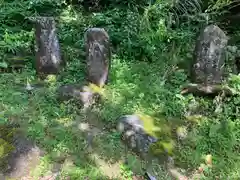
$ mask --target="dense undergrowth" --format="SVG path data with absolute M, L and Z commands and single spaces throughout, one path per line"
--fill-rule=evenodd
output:
M 230 45 L 239 47 L 240 27 L 236 24 L 227 23 L 223 20 L 232 4 L 227 1 L 180 1 L 174 3 L 166 1 L 125 1 L 109 0 L 91 1 L 92 3 L 85 1 L 70 2 L 61 0 L 56 1 L 48 0 L 41 1 L 35 0 L 24 0 L 12 1 L 2 0 L 0 6 L 0 53 L 1 57 L 0 66 L 6 68 L 13 55 L 27 62 L 27 66 L 21 73 L 1 74 L 0 82 L 1 120 L 21 122 L 29 137 L 38 143 L 48 154 L 43 158 L 39 167 L 34 172 L 35 177 L 47 173 L 58 157 L 72 155 L 74 163 L 63 168 L 62 176 L 68 175 L 72 179 L 87 176 L 93 179 L 103 174 L 95 163 L 84 151 L 84 139 L 73 126 L 85 118 L 82 112 L 73 103 L 59 104 L 55 97 L 55 91 L 58 86 L 66 83 L 83 82 L 85 73 L 84 40 L 84 31 L 90 27 L 104 27 L 108 32 L 111 38 L 113 55 L 110 76 L 110 82 L 105 88 L 105 94 L 103 102 L 93 108 L 99 122 L 107 124 L 114 124 L 117 118 L 122 114 L 142 113 L 156 118 L 156 124 L 162 125 L 161 118 L 171 124 L 180 123 L 188 127 L 189 135 L 185 141 L 178 145 L 174 151 L 176 162 L 187 169 L 194 169 L 199 167 L 205 155 L 211 154 L 213 158 L 213 167 L 207 170 L 203 179 L 236 179 L 240 178 L 238 167 L 240 166 L 239 152 L 240 126 L 240 99 L 238 95 L 226 98 L 220 95 L 213 100 L 208 98 L 180 95 L 181 87 L 188 82 L 189 76 L 188 72 L 198 31 L 204 26 L 211 23 L 217 24 L 227 32 L 230 37 Z M 58 78 L 56 82 L 49 83 L 49 88 L 38 90 L 31 95 L 27 94 L 19 84 L 24 85 L 27 80 L 31 82 L 37 81 L 32 63 L 34 59 L 32 50 L 33 32 L 33 27 L 28 18 L 37 15 L 53 15 L 58 23 L 58 33 L 61 45 L 63 57 L 67 62 L 66 68 Z M 118 135 L 114 130 L 96 140 L 100 155 L 107 160 L 111 159 L 117 162 L 122 150 Z M 228 83 L 235 91 L 240 91 L 240 77 L 233 75 Z M 191 115 L 202 115 L 202 119 L 190 124 L 186 117 Z M 156 165 L 156 171 L 160 179 L 167 179 L 166 174 Z M 228 63 L 231 64 L 232 56 L 228 56 Z

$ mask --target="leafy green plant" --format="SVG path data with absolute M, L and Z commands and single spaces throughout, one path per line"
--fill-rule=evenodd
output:
M 0 46 L 2 51 L 11 53 L 15 54 L 18 51 L 20 51 L 24 49 L 31 50 L 30 45 L 31 47 L 31 41 L 33 37 L 33 32 L 29 32 L 23 31 L 23 30 L 18 33 L 14 33 L 8 30 L 6 30 L 3 36 L 3 40 L 0 41 Z
M 121 165 L 121 167 L 120 167 L 123 178 L 127 180 L 132 180 L 132 177 L 133 173 L 130 168 L 125 165 Z

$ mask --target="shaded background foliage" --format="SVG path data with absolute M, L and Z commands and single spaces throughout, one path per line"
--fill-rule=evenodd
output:
M 230 31 L 232 27 L 236 28 L 236 26 L 225 26 L 222 21 L 227 14 L 232 16 L 236 14 L 238 7 L 236 3 L 217 1 L 212 2 L 195 0 L 191 1 L 152 1 L 144 0 L 136 2 L 134 1 L 108 1 L 104 0 L 88 1 L 67 1 L 63 0 L 53 1 L 49 0 L 39 1 L 28 1 L 3 1 L 1 4 L 1 12 L 0 21 L 2 25 L 0 31 L 3 38 L 5 34 L 11 32 L 16 36 L 20 36 L 20 31 L 27 33 L 32 30 L 32 26 L 28 18 L 32 16 L 41 15 L 53 15 L 57 17 L 69 6 L 73 6 L 72 11 L 77 11 L 81 9 L 85 9 L 84 16 L 88 14 L 90 17 L 89 22 L 78 22 L 75 26 L 79 28 L 79 34 L 83 33 L 87 27 L 94 26 L 105 27 L 109 32 L 112 38 L 112 43 L 115 49 L 120 49 L 120 53 L 124 55 L 131 56 L 139 60 L 147 58 L 151 62 L 159 51 L 168 51 L 174 44 L 181 45 L 186 45 L 185 40 L 194 38 L 195 31 L 204 26 L 213 22 L 221 26 Z M 29 44 L 25 44 L 19 43 L 19 46 L 25 46 L 29 48 Z M 11 49 L 17 50 L 17 47 Z M 73 16 L 75 12 L 71 12 Z M 29 42 L 28 38 L 25 42 Z

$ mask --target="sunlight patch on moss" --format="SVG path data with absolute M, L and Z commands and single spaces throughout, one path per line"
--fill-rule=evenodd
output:
M 57 79 L 56 75 L 49 75 L 47 76 L 45 81 L 48 83 L 52 85 L 56 83 Z
M 103 96 L 105 96 L 105 92 L 104 94 L 105 89 L 102 87 L 100 87 L 92 83 L 89 83 L 88 87 L 89 87 L 92 92 L 97 93 Z
M 0 139 L 0 159 L 2 159 L 9 155 L 10 152 L 14 150 L 14 146 L 9 143 L 3 139 L 1 137 Z
M 103 159 L 98 154 L 94 153 L 91 156 L 91 157 L 95 163 L 96 163 L 99 168 L 99 169 L 102 173 L 103 174 L 109 177 L 110 178 L 115 178 L 120 177 L 121 173 L 120 175 L 120 166 L 122 162 L 121 161 L 119 162 L 114 163 L 114 164 L 107 162 Z
M 147 115 L 145 115 L 138 113 L 137 115 L 143 123 L 144 125 L 144 130 L 149 134 L 154 137 L 158 137 L 157 136 L 156 132 L 159 131 L 161 131 L 161 128 L 160 128 L 154 124 L 154 120 L 151 116 Z
M 154 154 L 158 155 L 156 154 L 168 153 L 168 155 L 173 155 L 174 147 L 175 149 L 175 144 L 174 140 L 170 139 L 168 140 L 160 140 L 156 143 L 151 145 L 151 150 Z
M 67 127 L 71 126 L 73 122 L 72 118 L 68 117 L 64 117 L 66 118 L 60 118 L 56 119 L 56 122 L 60 122 L 58 123 L 65 125 L 63 126 Z
M 60 16 L 60 18 L 63 22 L 68 23 L 70 23 L 74 21 L 78 20 L 78 15 L 79 14 L 75 13 L 74 14 L 73 7 L 70 5 L 69 4 L 65 10 L 64 9 Z
M 173 151 L 175 144 L 176 143 L 172 140 L 168 141 L 163 141 L 159 143 L 163 146 L 163 148 L 167 153 L 171 155 L 172 153 L 173 155 Z
M 50 158 L 50 156 L 46 156 L 48 155 L 45 156 L 40 158 L 40 162 L 37 166 L 32 172 L 32 174 L 31 172 L 32 176 L 36 178 L 36 179 L 40 177 L 42 176 L 40 175 L 47 174 L 48 171 L 52 168 L 52 164 Z
M 204 118 L 204 116 L 200 115 L 190 115 L 185 117 L 187 121 L 189 121 L 195 123 L 200 123 Z

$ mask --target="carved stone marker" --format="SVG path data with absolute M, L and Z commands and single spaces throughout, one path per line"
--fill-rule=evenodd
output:
M 208 26 L 201 32 L 196 44 L 196 46 L 194 54 L 194 63 L 192 69 L 192 73 L 193 83 L 202 84 L 206 84 L 204 85 L 211 84 L 209 85 L 217 84 L 221 84 L 223 77 L 225 58 L 226 47 L 227 45 L 228 39 L 224 32 L 218 27 L 214 25 L 209 25 L 211 26 Z
M 53 17 L 37 17 L 35 20 L 35 29 L 36 49 L 36 70 L 38 75 L 43 78 L 45 76 L 43 75 L 53 74 L 57 74 L 60 70 L 60 66 L 62 65 L 63 61 L 61 58 L 60 47 L 58 38 L 56 32 L 56 24 Z
M 209 25 L 204 29 L 200 32 L 200 36 L 197 40 L 195 49 L 194 53 L 194 57 L 191 72 L 191 79 L 193 84 L 188 85 L 188 91 L 184 92 L 185 93 L 190 91 L 194 93 L 213 94 L 218 93 L 222 90 L 220 86 L 224 77 L 224 68 L 226 48 L 228 42 L 228 38 L 222 30 L 217 26 L 213 25 Z
M 86 50 L 87 70 L 87 80 L 97 85 L 102 87 L 103 86 L 107 83 L 108 79 L 108 75 L 110 67 L 110 63 L 111 57 L 109 37 L 107 33 L 104 29 L 98 28 L 92 28 L 88 29 L 85 35 L 86 46 Z

